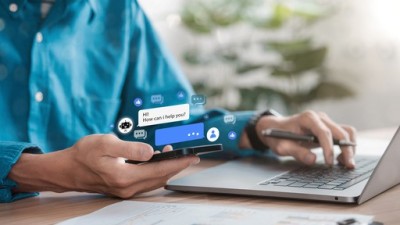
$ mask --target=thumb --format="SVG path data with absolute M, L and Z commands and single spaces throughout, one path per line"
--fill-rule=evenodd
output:
M 117 158 L 118 157 L 122 157 L 131 160 L 142 161 L 146 161 L 150 159 L 153 155 L 154 153 L 153 147 L 148 144 L 140 142 L 135 142 L 123 141 L 116 137 L 115 138 L 111 138 L 108 140 L 103 143 L 105 143 L 103 147 L 106 155 Z
M 307 165 L 312 165 L 315 163 L 316 159 L 316 155 L 309 150 L 309 149 L 291 141 L 286 141 L 281 147 L 281 155 L 291 156 L 295 158 L 298 161 L 303 163 Z
M 311 165 L 315 164 L 316 159 L 316 155 L 306 148 L 298 145 L 294 145 L 289 151 L 290 153 L 296 160 L 301 162 L 307 165 Z

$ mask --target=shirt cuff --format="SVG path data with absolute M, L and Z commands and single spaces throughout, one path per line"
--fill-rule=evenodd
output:
M 10 202 L 21 199 L 39 195 L 36 192 L 32 193 L 13 193 L 12 189 L 17 188 L 17 183 L 7 177 L 13 166 L 18 160 L 23 152 L 28 153 L 32 153 L 37 154 L 42 153 L 41 149 L 35 145 L 30 143 L 18 142 L 10 142 L 0 141 L 0 153 L 1 151 L 0 158 L 0 202 L 3 203 Z

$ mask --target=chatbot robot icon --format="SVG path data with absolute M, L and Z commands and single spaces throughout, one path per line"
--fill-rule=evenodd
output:
M 120 119 L 118 123 L 118 129 L 120 133 L 125 134 L 126 134 L 132 131 L 133 126 L 133 122 L 132 119 L 131 119 L 127 117 Z

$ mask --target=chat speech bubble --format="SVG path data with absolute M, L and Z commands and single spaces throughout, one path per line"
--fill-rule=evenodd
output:
M 192 95 L 191 97 L 191 101 L 193 105 L 205 105 L 206 103 L 206 96 L 204 95 Z
M 169 106 L 149 109 L 140 110 L 138 113 L 138 126 L 141 127 L 160 124 L 168 123 L 187 120 L 189 119 L 189 104 L 183 104 L 179 105 Z
M 164 102 L 164 98 L 163 95 L 159 94 L 157 95 L 152 95 L 151 98 L 151 102 L 154 104 L 162 104 Z
M 134 133 L 134 138 L 137 139 L 146 139 L 147 137 L 147 131 L 143 129 L 139 130 L 135 130 Z
M 235 124 L 236 120 L 236 116 L 234 115 L 225 115 L 223 119 L 224 119 L 224 123 L 229 124 Z

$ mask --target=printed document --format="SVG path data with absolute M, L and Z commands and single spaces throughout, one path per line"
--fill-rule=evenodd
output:
M 89 214 L 74 218 L 58 224 L 61 225 L 85 225 L 89 224 L 94 225 L 168 225 L 228 225 L 257 224 L 286 225 L 336 225 L 338 221 L 342 221 L 348 219 L 353 219 L 359 222 L 353 224 L 367 224 L 371 222 L 374 217 L 355 214 L 345 214 L 315 213 L 296 211 L 269 209 L 252 208 L 244 207 L 213 206 L 202 204 L 157 203 L 150 202 L 128 201 L 121 201 Z

